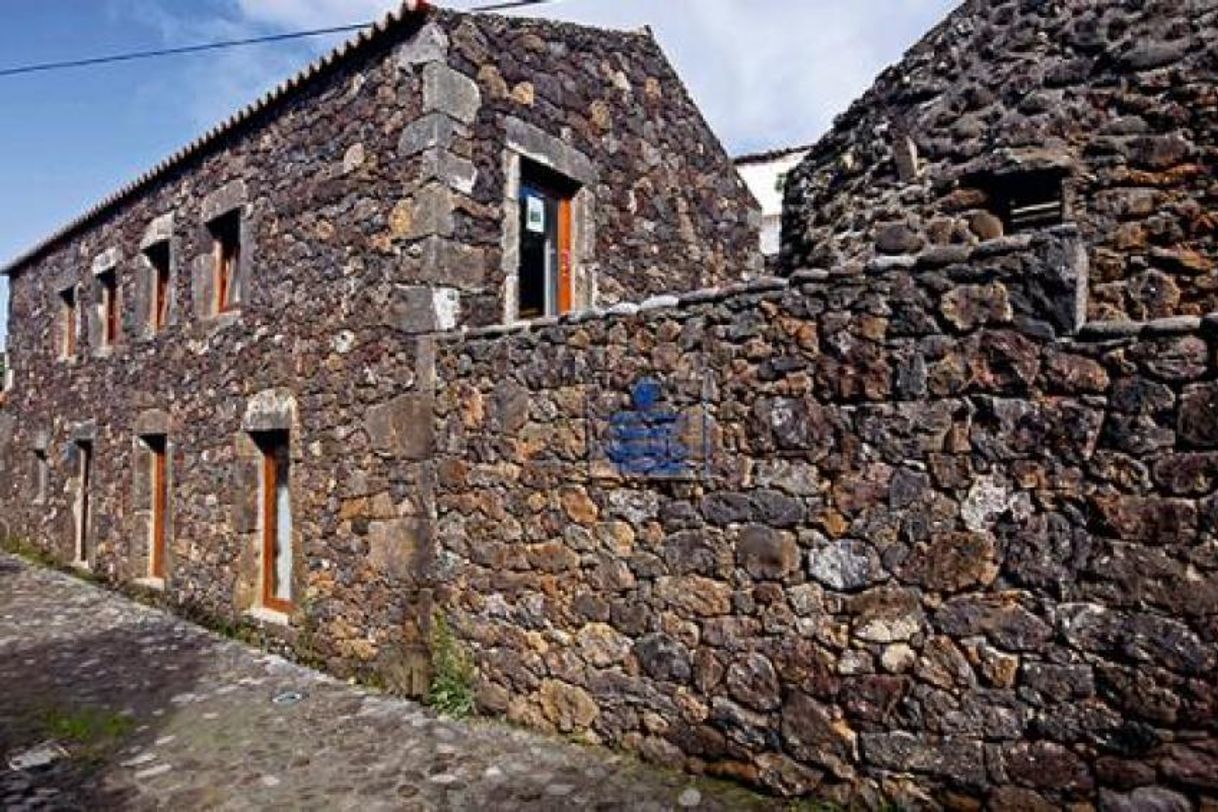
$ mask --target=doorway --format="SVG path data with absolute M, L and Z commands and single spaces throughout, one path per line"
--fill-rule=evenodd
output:
M 91 495 L 93 452 L 93 442 L 88 440 L 78 440 L 76 444 L 78 473 L 78 488 L 76 518 L 75 560 L 78 565 L 89 566 L 90 561 Z

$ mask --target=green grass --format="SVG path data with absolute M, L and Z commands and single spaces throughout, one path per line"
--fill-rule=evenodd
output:
M 63 566 L 54 556 L 29 542 L 13 537 L 5 536 L 0 538 L 0 549 L 38 566 L 53 569 L 62 570 Z
M 134 729 L 134 720 L 127 716 L 103 709 L 88 707 L 69 711 L 59 708 L 52 708 L 44 713 L 43 724 L 48 734 L 58 740 L 85 745 L 101 744 L 123 738 Z

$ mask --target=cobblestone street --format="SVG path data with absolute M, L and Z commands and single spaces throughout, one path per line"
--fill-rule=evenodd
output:
M 0 553 L 0 809 L 123 808 L 199 809 L 312 808 L 343 809 L 761 809 L 768 803 L 743 790 L 646 767 L 628 758 L 487 722 L 452 723 L 413 703 L 372 694 L 232 641 L 58 573 L 36 569 Z M 51 740 L 68 754 L 45 766 L 13 770 L 8 762 Z M 301 695 L 297 702 L 273 702 L 291 691 Z

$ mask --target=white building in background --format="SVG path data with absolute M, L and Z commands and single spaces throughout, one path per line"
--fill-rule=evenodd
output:
M 787 149 L 742 156 L 734 160 L 740 174 L 761 205 L 762 213 L 761 244 L 763 254 L 768 258 L 778 255 L 780 244 L 783 188 L 787 174 L 799 164 L 811 149 L 807 145 Z

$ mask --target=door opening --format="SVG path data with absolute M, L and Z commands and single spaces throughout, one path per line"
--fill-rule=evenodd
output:
M 91 488 L 93 445 L 91 441 L 77 441 L 79 490 L 77 501 L 77 516 L 75 548 L 77 563 L 88 566 L 90 559 L 89 541 L 91 518 Z
M 152 578 L 164 580 L 166 571 L 166 553 L 168 538 L 168 502 L 167 439 L 164 435 L 154 436 L 145 437 L 145 442 L 149 450 L 150 466 L 151 504 L 152 511 L 149 573 Z

